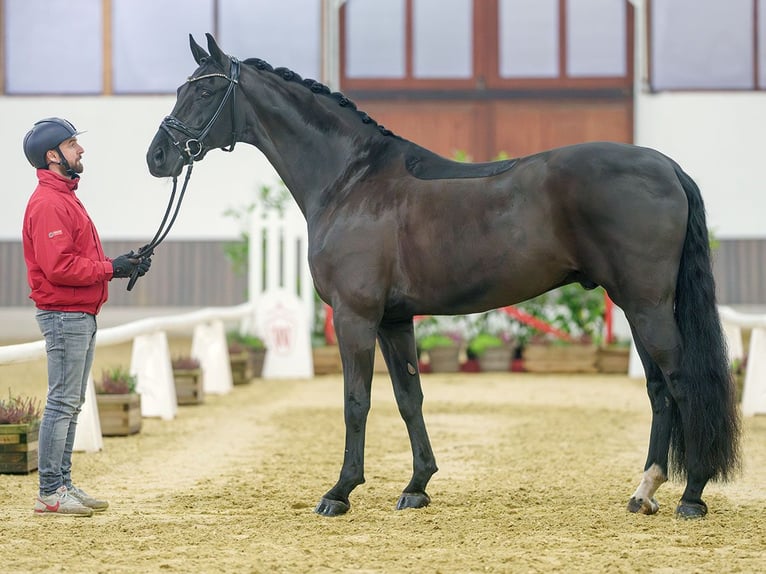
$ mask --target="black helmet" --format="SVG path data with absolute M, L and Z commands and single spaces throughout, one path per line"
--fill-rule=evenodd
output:
M 25 135 L 23 143 L 24 152 L 31 165 L 36 168 L 47 168 L 47 163 L 45 158 L 47 151 L 55 148 L 62 142 L 80 134 L 72 124 L 66 120 L 55 117 L 51 117 L 36 122 L 31 130 Z

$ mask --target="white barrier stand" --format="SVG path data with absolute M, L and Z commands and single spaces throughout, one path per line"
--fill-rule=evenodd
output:
M 203 389 L 206 394 L 226 394 L 232 391 L 233 386 L 230 362 L 224 324 L 220 319 L 196 325 L 193 332 L 191 355 L 200 361 L 200 365 L 203 371 Z
M 634 340 L 631 338 L 628 372 L 629 378 L 643 379 L 646 377 Z
M 94 383 L 92 374 L 89 374 L 87 385 L 85 401 L 78 417 L 78 421 L 73 450 L 77 451 L 94 452 L 100 451 L 103 447 L 103 440 L 100 423 Z
M 267 348 L 262 375 L 263 379 L 296 378 L 312 378 L 314 374 L 310 337 L 310 329 L 305 305 L 297 296 L 283 289 L 275 289 L 264 292 L 256 305 L 256 326 L 265 342 Z
M 766 327 L 757 327 L 752 329 L 748 354 L 748 361 L 744 383 L 742 401 L 742 411 L 744 416 L 752 416 L 758 414 L 766 414 Z
M 723 322 L 722 325 L 723 331 L 727 345 L 729 363 L 731 364 L 736 360 L 742 360 L 744 357 L 742 330 L 739 326 L 728 322 Z
M 177 400 L 167 337 L 165 331 L 158 331 L 150 334 L 137 336 L 133 341 L 130 372 L 137 377 L 137 390 L 141 395 L 141 414 L 145 417 L 159 417 L 165 420 L 172 420 L 177 412 Z

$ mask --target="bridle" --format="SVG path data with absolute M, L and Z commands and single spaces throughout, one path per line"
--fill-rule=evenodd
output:
M 181 153 L 182 157 L 186 157 L 185 161 L 189 166 L 203 152 L 203 141 L 215 124 L 228 101 L 231 96 L 232 104 L 232 139 L 228 148 L 222 147 L 223 151 L 232 152 L 237 140 L 237 123 L 235 115 L 236 107 L 236 87 L 239 81 L 240 63 L 238 59 L 231 57 L 229 75 L 217 72 L 194 77 L 187 78 L 186 84 L 213 77 L 220 77 L 225 79 L 230 83 L 216 111 L 203 129 L 198 132 L 187 126 L 180 120 L 171 114 L 164 118 L 160 126 L 169 136 L 173 144 Z M 175 137 L 173 131 L 179 132 L 189 138 L 183 145 Z
M 195 159 L 201 154 L 204 148 L 204 139 L 209 133 L 217 121 L 227 103 L 231 97 L 232 139 L 228 147 L 221 147 L 222 150 L 229 152 L 233 151 L 238 138 L 236 111 L 236 88 L 239 82 L 240 64 L 238 59 L 230 56 L 230 70 L 228 74 L 218 72 L 187 78 L 186 83 L 192 83 L 206 78 L 219 77 L 226 79 L 229 83 L 226 91 L 214 114 L 202 130 L 196 131 L 189 127 L 173 115 L 169 115 L 164 118 L 160 127 L 169 137 L 172 143 L 179 151 L 184 162 L 187 166 L 184 182 L 172 215 L 168 223 L 168 217 L 172 209 L 177 189 L 177 176 L 173 176 L 173 187 L 167 207 L 160 226 L 151 241 L 140 248 L 134 257 L 140 259 L 152 256 L 155 248 L 165 239 L 176 219 L 188 184 Z M 131 275 L 127 288 L 128 292 L 132 289 L 139 276 L 137 267 Z M 179 141 L 183 138 L 176 138 L 173 132 L 179 132 L 188 138 L 183 144 Z

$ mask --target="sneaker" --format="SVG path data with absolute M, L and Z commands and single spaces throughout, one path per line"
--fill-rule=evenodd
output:
M 34 510 L 34 515 L 59 515 L 82 516 L 87 517 L 92 516 L 93 512 L 91 508 L 86 507 L 68 493 L 67 487 L 62 485 L 55 493 L 47 496 L 38 496 L 35 501 Z
M 74 499 L 84 506 L 89 508 L 97 512 L 106 510 L 110 504 L 106 501 L 97 499 L 89 495 L 84 491 L 73 485 L 68 489 L 69 496 Z

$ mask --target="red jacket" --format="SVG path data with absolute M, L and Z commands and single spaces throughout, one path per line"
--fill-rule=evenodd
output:
M 97 314 L 108 297 L 108 281 L 112 278 L 113 270 L 111 260 L 105 257 L 98 233 L 86 210 L 75 194 L 79 180 L 66 178 L 46 169 L 37 169 L 37 175 L 39 183 L 29 200 L 24 217 L 23 236 L 23 247 L 31 298 L 39 309 L 63 311 L 78 311 Z

